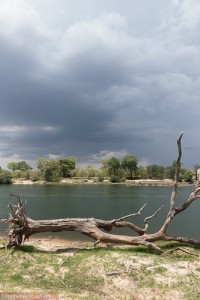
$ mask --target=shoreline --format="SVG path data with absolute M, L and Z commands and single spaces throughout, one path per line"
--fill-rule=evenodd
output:
M 107 180 L 103 182 L 97 182 L 96 180 L 88 179 L 87 181 L 83 179 L 74 179 L 68 178 L 70 179 L 64 179 L 57 183 L 51 182 L 42 181 L 42 180 L 34 182 L 30 180 L 26 180 L 18 179 L 13 180 L 11 184 L 18 185 L 66 185 L 85 184 L 83 185 L 91 184 L 95 185 L 95 184 L 99 185 L 103 185 L 107 184 L 116 185 L 137 186 L 152 187 L 172 187 L 174 183 L 174 180 L 168 179 L 161 180 L 147 179 L 127 180 L 125 182 L 117 183 L 112 183 L 107 181 Z M 196 182 L 190 182 L 192 183 L 186 182 L 179 182 L 178 185 L 180 187 L 194 186 Z
M 84 247 L 87 247 L 94 244 L 95 241 L 83 241 L 76 239 L 78 240 L 62 239 L 63 238 L 49 236 L 45 237 L 37 237 L 36 235 L 31 237 L 25 241 L 24 246 L 32 246 L 38 250 L 42 251 L 51 252 L 57 252 L 61 251 L 65 249 L 71 249 L 78 250 Z M 6 243 L 7 239 L 7 236 L 2 236 L 2 234 L 0 237 L 0 241 Z M 105 247 L 107 246 L 102 246 Z
M 44 243 L 45 244 L 50 244 L 54 246 L 58 245 L 59 244 L 65 246 L 67 246 L 75 244 L 79 244 L 90 243 L 89 241 L 87 242 L 88 241 L 75 240 L 67 238 L 63 238 L 52 236 L 50 234 L 46 236 L 37 236 L 37 234 L 35 234 L 25 241 L 25 245 L 32 245 Z M 1 233 L 0 238 L 1 241 L 6 241 L 8 237 L 8 236 L 5 235 Z M 49 233 L 51 233 L 50 231 Z

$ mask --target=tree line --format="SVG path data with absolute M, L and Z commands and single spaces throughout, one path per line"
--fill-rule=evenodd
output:
M 60 182 L 61 179 L 66 178 L 84 178 L 86 179 L 95 178 L 100 182 L 107 180 L 113 183 L 122 182 L 128 179 L 132 180 L 135 179 L 157 179 L 161 180 L 166 179 L 174 179 L 176 167 L 176 160 L 169 166 L 160 166 L 155 164 L 144 167 L 144 166 L 139 165 L 137 157 L 133 155 L 125 156 L 120 160 L 116 157 L 112 157 L 109 159 L 101 161 L 101 165 L 99 169 L 90 164 L 85 168 L 80 168 L 76 167 L 76 157 L 67 157 L 60 159 L 52 159 L 40 158 L 36 160 L 36 171 L 25 161 L 15 162 L 9 162 L 7 166 L 8 170 L 4 170 L 0 168 L 0 183 L 11 183 L 13 179 L 18 179 L 31 180 L 34 182 L 41 180 L 48 182 Z M 200 167 L 200 165 L 196 164 L 193 170 L 181 167 L 179 177 L 181 182 L 182 181 L 190 182 L 195 179 L 196 170 Z

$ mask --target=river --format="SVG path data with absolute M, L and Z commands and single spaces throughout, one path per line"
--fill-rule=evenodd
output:
M 136 212 L 146 203 L 148 203 L 144 210 L 142 216 L 133 217 L 128 220 L 138 225 L 143 226 L 144 217 L 151 215 L 161 206 L 164 205 L 164 207 L 155 218 L 149 221 L 149 232 L 155 232 L 161 225 L 166 217 L 169 207 L 169 201 L 172 187 L 140 187 L 121 185 L 109 185 L 84 184 L 80 185 L 0 185 L 0 217 L 5 218 L 9 213 L 8 203 L 17 201 L 8 195 L 11 193 L 19 195 L 26 201 L 26 210 L 29 217 L 33 219 L 50 219 L 74 217 L 91 217 L 104 219 L 108 220 Z M 169 234 L 180 236 L 189 237 L 195 239 L 200 239 L 200 228 L 199 224 L 200 208 L 200 201 L 196 200 L 186 211 L 181 214 L 176 216 L 169 229 Z M 89 239 L 77 233 L 64 232 L 55 234 L 49 233 L 46 235 L 66 239 L 88 240 Z M 190 194 L 192 187 L 180 187 L 178 190 L 177 205 L 180 205 Z M 133 233 L 127 229 L 115 229 L 114 233 L 122 233 L 132 235 Z M 5 225 L 0 224 L 0 234 L 5 236 Z

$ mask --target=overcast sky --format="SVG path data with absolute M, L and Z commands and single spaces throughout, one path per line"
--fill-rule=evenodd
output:
M 0 165 L 5 168 L 9 161 L 28 160 L 31 164 L 37 157 L 56 158 L 67 156 L 75 156 L 80 166 L 91 164 L 97 165 L 99 161 L 115 156 L 120 158 L 126 155 L 136 155 L 142 165 L 156 164 L 169 165 L 177 157 L 176 140 L 181 132 L 184 131 L 183 148 L 183 159 L 184 167 L 191 167 L 200 162 L 200 96 L 200 0 L 194 0 L 33 0 L 0 0 Z

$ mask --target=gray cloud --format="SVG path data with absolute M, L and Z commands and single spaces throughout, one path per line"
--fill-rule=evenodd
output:
M 197 139 L 199 102 L 198 97 L 200 82 L 199 77 L 200 65 L 198 36 L 199 14 L 195 7 L 197 0 L 171 1 L 152 1 L 148 14 L 144 12 L 144 6 L 150 3 L 146 0 L 139 2 L 126 0 L 122 5 L 112 1 L 85 1 L 85 6 L 76 8 L 74 1 L 50 1 L 47 8 L 46 1 L 15 1 L 14 14 L 10 9 L 8 0 L 0 3 L 0 105 L 0 154 L 3 164 L 12 159 L 22 159 L 33 160 L 40 156 L 57 155 L 75 155 L 83 164 L 95 162 L 102 157 L 115 153 L 119 156 L 125 154 L 136 154 L 141 161 L 169 165 L 176 156 L 175 140 L 181 131 L 185 131 L 185 165 L 192 166 L 198 162 L 199 143 Z M 189 147 L 194 151 L 191 158 Z

